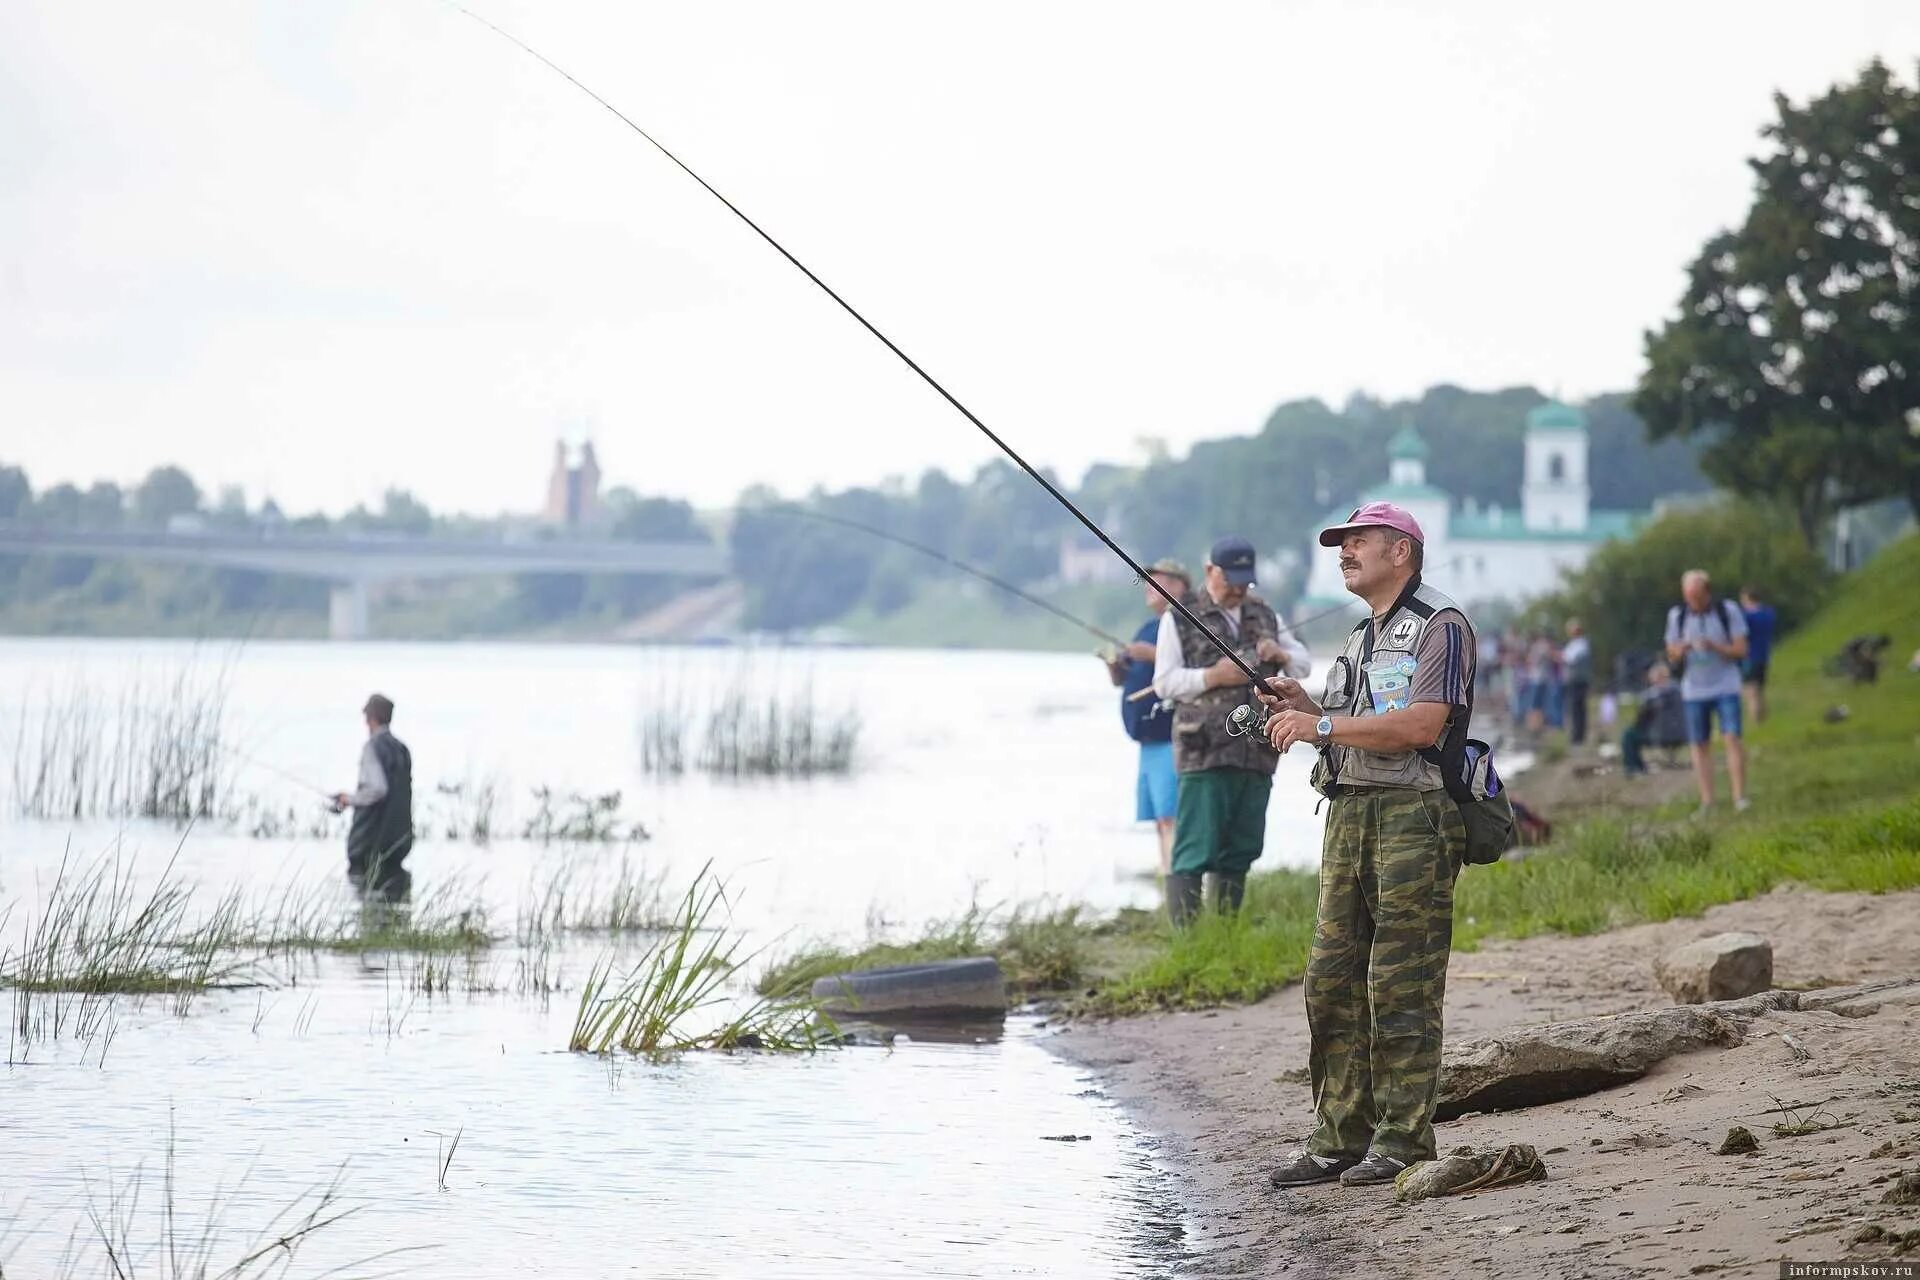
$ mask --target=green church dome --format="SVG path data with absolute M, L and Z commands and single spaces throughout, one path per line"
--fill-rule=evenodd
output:
M 1529 411 L 1526 418 L 1526 426 L 1529 431 L 1543 430 L 1586 431 L 1588 425 L 1586 415 L 1575 407 L 1556 401 L 1549 401 Z
M 1389 457 L 1395 459 L 1412 459 L 1424 461 L 1430 456 L 1430 449 L 1412 425 L 1406 425 L 1389 442 Z

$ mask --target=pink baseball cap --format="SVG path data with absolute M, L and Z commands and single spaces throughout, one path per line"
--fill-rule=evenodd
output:
M 1345 523 L 1324 529 L 1319 534 L 1319 544 L 1326 547 L 1338 547 L 1349 532 L 1370 527 L 1386 527 L 1404 534 L 1424 546 L 1424 534 L 1415 518 L 1403 508 L 1387 502 L 1372 502 L 1357 508 Z

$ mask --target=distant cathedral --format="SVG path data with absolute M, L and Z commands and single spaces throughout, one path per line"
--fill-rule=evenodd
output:
M 1649 517 L 1647 512 L 1592 508 L 1588 478 L 1589 439 L 1586 415 L 1572 406 L 1550 401 L 1527 413 L 1520 511 L 1503 510 L 1497 503 L 1481 509 L 1470 500 L 1457 508 L 1448 492 L 1427 483 L 1425 468 L 1430 449 L 1410 424 L 1388 444 L 1388 482 L 1361 494 L 1355 504 L 1329 513 L 1327 523 L 1344 523 L 1354 506 L 1375 501 L 1391 502 L 1411 512 L 1426 534 L 1423 578 L 1463 603 L 1494 600 L 1519 601 L 1556 588 L 1563 570 L 1578 567 L 1606 540 L 1630 535 Z M 1307 597 L 1332 605 L 1347 597 L 1335 553 L 1313 545 Z
M 546 503 L 543 513 L 545 523 L 568 528 L 581 528 L 597 523 L 600 512 L 599 490 L 601 475 L 591 441 L 580 445 L 577 464 L 570 464 L 565 441 L 556 441 Z

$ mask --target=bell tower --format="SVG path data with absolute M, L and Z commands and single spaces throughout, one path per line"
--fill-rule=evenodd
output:
M 1522 487 L 1522 523 L 1529 532 L 1584 531 L 1589 524 L 1590 490 L 1588 479 L 1589 441 L 1587 419 L 1580 409 L 1552 400 L 1529 411 L 1526 421 L 1524 477 Z

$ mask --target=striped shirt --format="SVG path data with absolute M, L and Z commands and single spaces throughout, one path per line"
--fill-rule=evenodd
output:
M 1466 629 L 1455 612 L 1448 611 L 1436 615 L 1424 629 L 1414 653 L 1416 666 L 1411 685 L 1410 703 L 1435 702 L 1464 708 L 1473 683 L 1476 657 Z

